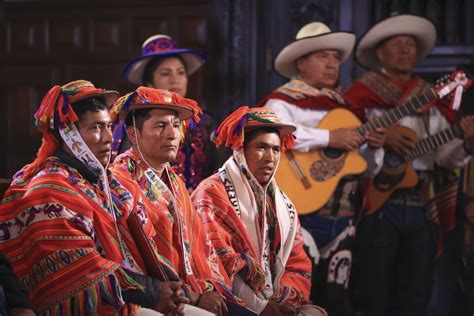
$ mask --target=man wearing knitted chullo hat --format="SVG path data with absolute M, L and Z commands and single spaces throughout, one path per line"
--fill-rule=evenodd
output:
M 296 129 L 293 125 L 281 123 L 275 113 L 267 108 L 255 108 L 241 107 L 228 116 L 213 134 L 213 141 L 218 145 L 224 145 L 233 149 L 234 153 L 215 174 L 201 182 L 192 195 L 192 199 L 232 282 L 235 293 L 243 299 L 251 309 L 262 315 L 325 315 L 324 310 L 314 305 L 310 305 L 309 296 L 311 285 L 311 262 L 303 249 L 303 242 L 297 212 L 292 203 L 279 188 L 273 177 L 278 165 L 281 152 L 291 147 L 294 142 L 292 132 Z
M 109 183 L 119 188 L 120 183 L 108 176 L 106 169 L 109 162 L 112 140 L 111 121 L 108 109 L 118 97 L 118 93 L 97 88 L 89 81 L 79 80 L 60 86 L 55 86 L 45 95 L 35 116 L 37 126 L 44 139 L 34 162 L 26 166 L 17 173 L 0 206 L 2 233 L 0 240 L 0 249 L 10 260 L 14 270 L 25 284 L 38 314 L 53 314 L 70 315 L 87 314 L 108 315 L 113 314 L 126 315 L 139 313 L 138 305 L 164 312 L 180 313 L 171 297 L 175 298 L 175 303 L 187 302 L 186 298 L 179 299 L 179 282 L 160 282 L 156 279 L 143 276 L 136 262 L 142 260 L 134 244 L 126 242 L 123 238 L 126 228 L 122 223 L 125 214 L 112 203 L 112 194 Z M 129 194 L 122 189 L 123 195 Z
M 124 120 L 127 133 L 132 147 L 117 157 L 113 163 L 112 172 L 117 179 L 125 184 L 135 200 L 143 200 L 143 206 L 136 203 L 131 214 L 141 214 L 140 222 L 145 223 L 134 231 L 134 237 L 144 234 L 148 235 L 159 253 L 171 264 L 182 282 L 183 288 L 188 295 L 191 304 L 218 315 L 223 315 L 228 312 L 233 313 L 238 310 L 241 316 L 245 315 L 245 309 L 239 305 L 240 301 L 232 294 L 229 279 L 190 200 L 189 194 L 182 179 L 175 172 L 169 164 L 175 159 L 186 128 L 191 124 L 199 122 L 200 108 L 194 100 L 184 98 L 174 92 L 146 87 L 139 87 L 134 91 L 120 98 L 114 105 L 111 111 L 117 122 Z M 146 223 L 150 223 L 154 231 L 152 237 Z

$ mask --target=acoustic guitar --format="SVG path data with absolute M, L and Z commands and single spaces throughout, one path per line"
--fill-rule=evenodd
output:
M 407 155 L 401 156 L 392 151 L 385 151 L 384 163 L 380 171 L 372 180 L 366 189 L 366 201 L 364 211 L 364 216 L 368 216 L 378 210 L 386 201 L 395 190 L 403 188 L 410 188 L 415 186 L 418 182 L 418 176 L 413 168 L 412 161 L 434 150 L 440 146 L 456 138 L 462 138 L 463 134 L 462 130 L 457 124 L 452 127 L 444 130 L 421 140 L 417 142 L 418 138 L 416 133 L 412 129 L 401 126 L 396 127 L 396 131 L 416 143 L 415 148 Z
M 288 195 L 294 204 L 299 214 L 308 214 L 316 211 L 323 207 L 329 200 L 341 179 L 346 176 L 362 174 L 367 168 L 367 163 L 359 154 L 357 150 L 351 151 L 344 151 L 328 147 L 307 152 L 301 152 L 293 150 L 288 150 L 281 156 L 280 161 L 275 177 L 279 186 L 283 192 Z M 450 82 L 435 89 L 430 89 L 423 93 L 407 100 L 399 106 L 388 111 L 364 124 L 350 111 L 342 108 L 331 110 L 316 127 L 320 129 L 334 130 L 339 128 L 356 127 L 358 132 L 362 135 L 378 128 L 387 128 L 405 116 L 421 111 L 428 104 L 449 94 L 459 86 L 468 87 L 470 82 L 462 71 L 457 71 L 450 76 Z

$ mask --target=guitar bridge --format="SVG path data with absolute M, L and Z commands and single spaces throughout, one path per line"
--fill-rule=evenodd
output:
M 288 159 L 290 165 L 293 170 L 303 185 L 306 190 L 307 188 L 307 190 L 311 188 L 311 185 L 308 179 L 304 174 L 300 166 L 296 160 L 294 155 L 292 151 L 288 149 L 285 153 Z

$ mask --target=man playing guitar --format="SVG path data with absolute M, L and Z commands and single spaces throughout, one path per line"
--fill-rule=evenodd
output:
M 275 60 L 275 68 L 278 73 L 291 80 L 260 101 L 259 106 L 271 107 L 284 123 L 296 125 L 295 154 L 329 148 L 340 150 L 356 150 L 364 143 L 361 149 L 365 160 L 361 158 L 363 164 L 358 173 L 377 169 L 377 160 L 381 166 L 382 154 L 379 148 L 384 144 L 385 129 L 377 129 L 371 132 L 361 133 L 346 123 L 345 127 L 326 129 L 318 126 L 330 110 L 348 107 L 338 87 L 339 69 L 341 63 L 350 56 L 355 40 L 354 34 L 343 32 L 332 32 L 324 23 L 314 22 L 305 26 L 297 33 L 295 41 L 282 49 Z M 313 262 L 313 270 L 311 300 L 326 309 L 329 315 L 347 315 L 351 313 L 347 292 L 352 259 L 351 247 L 355 232 L 353 221 L 354 212 L 352 201 L 357 182 L 353 177 L 342 179 L 329 194 L 329 199 L 316 208 L 305 210 L 306 215 L 302 215 L 301 209 L 298 204 L 302 194 L 291 195 L 287 188 L 281 188 L 295 203 L 303 230 L 303 235 L 307 251 Z M 312 181 L 331 173 L 331 168 L 317 165 L 310 176 Z M 284 184 L 290 182 L 291 171 L 276 174 L 279 183 Z M 311 202 L 322 194 L 316 190 L 308 190 Z M 321 252 L 319 263 L 318 247 Z M 284 164 L 281 160 L 279 168 Z
M 396 303 L 397 314 L 423 315 L 430 298 L 435 254 L 436 228 L 434 222 L 435 216 L 429 215 L 427 202 L 436 198 L 429 195 L 436 165 L 452 170 L 463 166 L 467 155 L 461 139 L 455 139 L 437 148 L 432 153 L 413 159 L 413 166 L 420 180 L 415 187 L 396 190 L 380 208 L 377 212 L 364 218 L 359 226 L 355 250 L 354 284 L 356 300 L 359 304 L 363 315 L 386 315 L 389 307 Z M 369 119 L 395 107 L 410 97 L 416 96 L 431 88 L 429 84 L 411 73 L 415 65 L 431 52 L 436 40 L 436 31 L 434 25 L 425 18 L 409 15 L 400 15 L 390 17 L 375 25 L 361 38 L 356 47 L 356 56 L 358 63 L 370 71 L 357 81 L 346 91 L 345 96 L 350 102 L 356 113 Z M 385 145 L 384 163 L 389 164 L 395 161 L 394 157 L 408 155 L 415 147 L 415 142 L 398 131 L 398 125 L 411 128 L 419 140 L 449 128 L 455 119 L 454 113 L 441 101 L 437 101 L 429 110 L 406 116 L 388 130 Z M 463 119 L 461 126 L 463 130 L 474 128 Z M 456 185 L 458 181 L 452 179 L 451 183 Z

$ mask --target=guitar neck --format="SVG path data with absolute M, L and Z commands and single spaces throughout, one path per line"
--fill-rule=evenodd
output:
M 362 125 L 358 128 L 359 133 L 363 135 L 367 132 L 371 132 L 378 128 L 386 128 L 392 125 L 398 121 L 402 118 L 408 115 L 415 113 L 425 106 L 428 103 L 437 99 L 438 97 L 436 93 L 433 89 L 429 89 L 429 90 L 404 102 L 399 106 L 388 111 L 366 123 Z
M 421 140 L 417 142 L 415 147 L 409 154 L 405 156 L 405 160 L 412 160 L 422 156 L 429 152 L 433 151 L 440 146 L 456 138 L 461 138 L 463 133 L 461 128 L 457 125 L 455 125 L 450 128 L 444 130 Z

